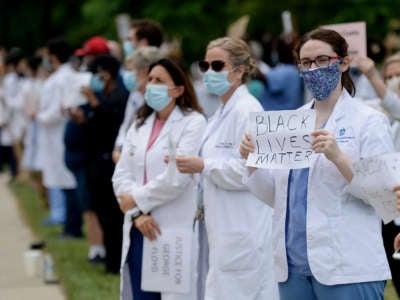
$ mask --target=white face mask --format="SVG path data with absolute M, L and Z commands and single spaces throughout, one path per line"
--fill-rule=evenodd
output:
M 393 77 L 388 80 L 386 80 L 387 87 L 398 95 L 400 96 L 400 76 L 397 76 Z

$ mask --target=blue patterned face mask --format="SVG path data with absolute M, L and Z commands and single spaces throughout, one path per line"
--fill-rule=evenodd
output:
M 314 98 L 319 101 L 327 99 L 330 94 L 331 94 L 338 84 L 341 77 L 341 72 L 339 68 L 340 61 L 336 61 L 329 66 L 323 67 L 307 70 L 301 70 L 300 72 L 305 84 L 310 91 Z
M 129 91 L 135 91 L 137 88 L 137 83 L 136 76 L 135 72 L 131 71 L 126 71 L 123 73 L 123 77 L 122 77 L 125 88 Z
M 95 92 L 101 92 L 103 91 L 105 86 L 105 82 L 102 80 L 100 78 L 98 74 L 94 74 L 91 79 L 90 81 L 90 85 L 91 89 Z
M 158 112 L 162 111 L 172 100 L 172 98 L 168 96 L 168 87 L 167 85 L 155 84 L 147 84 L 146 86 L 146 90 L 144 96 L 144 97 L 146 104 L 154 110 Z
M 228 76 L 229 72 L 227 71 L 222 71 L 216 72 L 212 70 L 209 70 L 203 74 L 203 81 L 209 93 L 219 96 L 223 95 L 230 89 L 232 85 L 228 80 Z

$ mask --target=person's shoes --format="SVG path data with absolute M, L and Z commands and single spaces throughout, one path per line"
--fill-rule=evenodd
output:
M 101 257 L 100 255 L 97 255 L 92 258 L 88 258 L 88 262 L 91 264 L 96 265 L 104 264 L 105 262 L 105 257 Z

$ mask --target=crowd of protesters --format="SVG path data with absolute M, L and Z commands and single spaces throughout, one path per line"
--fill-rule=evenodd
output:
M 400 150 L 400 54 L 385 56 L 381 46 L 382 67 L 378 69 L 373 56 L 358 58 L 350 63 L 347 42 L 335 31 L 317 28 L 300 38 L 281 36 L 268 45 L 235 37 L 221 37 L 209 42 L 198 62 L 186 64 L 169 48 L 161 24 L 149 19 L 132 20 L 128 36 L 121 42 L 111 41 L 100 35 L 90 37 L 75 50 L 62 38 L 51 39 L 31 56 L 18 47 L 0 50 L 0 168 L 6 166 L 11 181 L 29 179 L 36 185 L 49 212 L 42 226 L 61 226 L 60 240 L 86 238 L 89 245 L 88 263 L 104 264 L 106 273 L 121 274 L 121 299 L 196 299 L 200 300 L 251 299 L 382 299 L 386 281 L 392 277 L 396 290 L 400 293 L 400 262 L 392 258 L 393 244 L 400 230 L 400 219 L 384 225 L 353 180 L 352 161 Z M 249 132 L 249 112 L 303 109 L 315 109 L 317 117 L 312 146 L 319 159 L 310 168 L 281 171 L 246 168 L 244 159 L 255 149 Z M 185 293 L 162 290 L 145 292 L 141 287 L 144 239 L 155 241 L 164 229 L 184 228 L 192 233 L 190 291 Z M 351 129 L 354 135 L 348 144 L 335 140 L 337 126 Z M 366 251 L 362 255 L 351 243 L 357 243 Z M 264 49 L 270 55 L 265 60 Z

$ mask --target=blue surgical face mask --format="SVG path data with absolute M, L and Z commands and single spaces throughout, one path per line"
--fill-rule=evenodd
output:
M 167 85 L 155 84 L 147 84 L 146 86 L 146 90 L 144 96 L 144 97 L 146 104 L 154 110 L 158 112 L 162 111 L 172 100 L 172 99 L 173 98 L 168 96 L 168 87 Z
M 301 75 L 303 78 L 305 84 L 310 91 L 314 98 L 319 101 L 327 99 L 329 96 L 337 86 L 341 77 L 341 72 L 339 68 L 340 60 L 333 62 L 330 66 L 323 67 L 307 70 L 302 70 Z
M 52 63 L 48 57 L 43 57 L 42 62 L 42 63 L 44 67 L 47 71 L 52 72 L 54 69 L 54 67 Z
M 209 93 L 219 96 L 221 96 L 225 94 L 230 89 L 232 85 L 228 80 L 228 76 L 229 72 L 228 71 L 224 71 L 216 72 L 212 70 L 209 70 L 203 74 L 203 81 Z
M 123 74 L 123 81 L 125 88 L 129 91 L 135 91 L 138 87 L 136 76 L 135 72 L 131 71 L 125 71 Z
M 90 81 L 90 85 L 91 89 L 95 92 L 101 92 L 103 91 L 105 86 L 105 82 L 102 80 L 100 78 L 98 74 L 94 74 L 91 79 Z
M 123 49 L 125 57 L 126 57 L 132 54 L 135 50 L 134 46 L 133 45 L 129 40 L 125 40 L 123 43 Z

